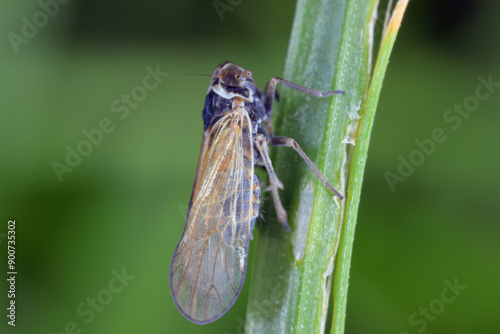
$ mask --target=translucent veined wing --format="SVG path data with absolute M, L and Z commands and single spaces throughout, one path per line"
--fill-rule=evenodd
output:
M 187 220 L 183 235 L 175 251 L 170 268 L 170 286 L 175 303 L 182 314 L 191 321 L 202 324 L 216 320 L 230 308 L 239 294 L 245 277 L 248 252 L 252 221 L 258 214 L 260 199 L 260 190 L 253 171 L 254 163 L 251 125 L 246 112 L 238 107 L 217 121 L 205 136 L 190 204 L 187 216 Z

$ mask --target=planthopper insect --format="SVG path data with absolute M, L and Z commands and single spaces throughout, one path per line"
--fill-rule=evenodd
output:
M 317 97 L 323 97 L 345 93 L 341 91 L 320 91 L 299 85 L 280 78 L 272 78 L 264 93 L 257 87 L 250 72 L 230 62 L 223 62 L 213 72 L 203 111 L 204 131 L 202 145 L 184 231 L 174 253 L 170 268 L 170 288 L 176 306 L 187 319 L 198 324 L 205 324 L 216 320 L 229 310 L 239 295 L 245 279 L 249 244 L 253 227 L 259 214 L 261 197 L 260 182 L 254 172 L 254 166 L 264 167 L 269 175 L 269 186 L 279 220 L 286 230 L 290 231 L 287 221 L 287 214 L 281 203 L 278 192 L 283 186 L 274 171 L 269 155 L 268 146 L 286 146 L 294 148 L 320 180 L 329 190 L 341 199 L 341 195 L 335 190 L 292 138 L 274 136 L 270 119 L 278 83 Z

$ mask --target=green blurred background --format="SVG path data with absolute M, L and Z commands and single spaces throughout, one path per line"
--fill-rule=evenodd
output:
M 40 3 L 33 1 L 6 1 L 1 3 L 0 90 L 2 108 L 0 122 L 0 277 L 1 333 L 154 333 L 240 333 L 244 320 L 250 276 L 237 303 L 221 320 L 203 327 L 189 323 L 176 309 L 169 290 L 168 271 L 171 257 L 183 229 L 202 136 L 201 112 L 208 83 L 207 77 L 219 62 L 229 59 L 253 71 L 257 83 L 263 86 L 271 76 L 282 76 L 295 5 L 289 1 L 222 1 L 232 8 L 219 17 L 212 1 L 121 1 L 73 0 L 48 9 L 55 15 L 44 20 Z M 500 81 L 498 3 L 483 1 L 411 1 L 391 59 L 381 97 L 373 133 L 362 196 L 351 272 L 346 333 L 499 333 L 500 260 L 498 187 L 500 183 L 498 150 L 500 88 L 495 86 L 485 100 L 474 99 L 480 76 Z M 16 329 L 7 326 L 6 242 L 7 220 L 16 219 L 17 254 Z M 447 136 L 404 181 L 389 188 L 384 173 L 397 173 L 401 158 L 417 157 L 415 140 L 427 140 L 435 128 L 441 128 Z M 106 118 L 113 126 L 72 170 L 61 175 L 61 183 L 53 169 L 53 162 L 66 164 L 67 146 L 75 150 L 86 139 L 82 131 L 97 129 Z M 140 93 L 148 67 L 170 73 L 127 113 L 115 113 L 112 104 L 124 94 Z M 443 119 L 449 109 L 465 103 L 473 111 L 455 129 Z M 26 21 L 39 23 L 37 31 L 24 28 L 30 38 L 21 38 Z M 467 286 L 455 294 L 446 289 L 447 282 Z M 124 272 L 128 277 L 123 284 L 113 278 Z M 97 299 L 96 311 L 88 304 Z

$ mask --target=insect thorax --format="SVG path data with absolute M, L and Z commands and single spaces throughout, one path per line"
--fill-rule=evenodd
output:
M 265 116 L 266 113 L 263 101 L 263 95 L 257 87 L 251 87 L 254 89 L 249 90 L 251 99 L 245 99 L 239 93 L 229 98 L 220 95 L 218 89 L 213 89 L 208 92 L 205 102 L 205 104 L 202 115 L 204 123 L 204 130 L 206 131 L 214 125 L 221 116 L 233 111 L 244 109 L 248 115 L 252 124 L 253 134 L 255 135 L 257 132 L 265 134 L 265 131 L 261 124 L 262 120 Z

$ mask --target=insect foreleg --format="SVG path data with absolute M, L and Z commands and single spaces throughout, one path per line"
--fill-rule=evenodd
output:
M 276 94 L 276 84 L 278 83 L 303 92 L 311 95 L 317 97 L 325 97 L 333 95 L 345 94 L 345 92 L 340 90 L 332 91 L 322 91 L 300 85 L 278 77 L 273 77 L 268 84 L 265 91 L 265 108 L 269 119 L 272 112 L 273 105 Z

